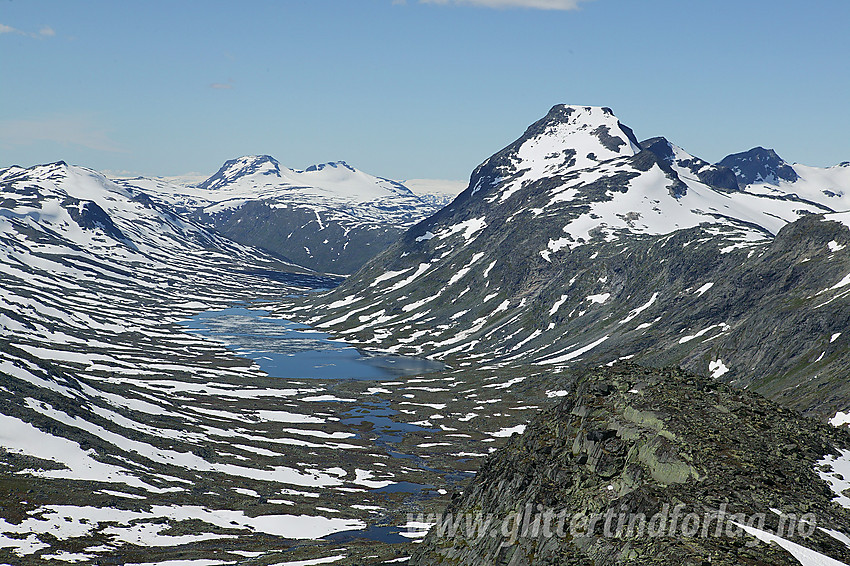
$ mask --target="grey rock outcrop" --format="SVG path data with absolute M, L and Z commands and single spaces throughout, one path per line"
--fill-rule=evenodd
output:
M 578 379 L 569 395 L 557 406 L 541 414 L 526 430 L 489 458 L 465 492 L 455 495 L 445 513 L 457 519 L 476 515 L 493 518 L 489 530 L 481 536 L 461 527 L 452 535 L 433 528 L 410 562 L 416 565 L 456 564 L 473 565 L 698 564 L 799 564 L 787 552 L 774 545 L 759 544 L 740 530 L 737 523 L 784 535 L 789 540 L 844 562 L 850 560 L 850 548 L 818 528 L 847 530 L 850 525 L 850 511 L 832 501 L 834 494 L 815 469 L 822 457 L 850 447 L 850 434 L 802 417 L 759 396 L 675 369 L 654 370 L 622 363 L 612 368 L 595 370 Z

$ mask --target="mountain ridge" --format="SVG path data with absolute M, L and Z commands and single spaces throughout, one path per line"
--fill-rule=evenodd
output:
M 201 183 L 182 187 L 152 179 L 139 178 L 122 180 L 122 184 L 134 186 L 232 239 L 245 244 L 258 246 L 285 259 L 317 271 L 341 274 L 352 272 L 395 240 L 405 228 L 432 213 L 439 206 L 424 201 L 401 183 L 362 172 L 342 160 L 314 165 L 302 170 L 289 169 L 267 154 L 229 159 L 217 172 Z
M 816 315 L 826 299 L 840 321 L 848 306 L 843 281 L 850 269 L 846 218 L 825 205 L 787 192 L 758 194 L 736 186 L 729 169 L 698 159 L 669 142 L 655 139 L 647 149 L 635 145 L 624 132 L 616 149 L 632 155 L 608 154 L 609 158 L 584 169 L 573 162 L 574 156 L 601 145 L 599 124 L 620 124 L 602 108 L 581 113 L 587 123 L 569 125 L 578 114 L 558 105 L 514 142 L 477 167 L 467 188 L 450 205 L 408 230 L 402 239 L 328 295 L 287 302 L 276 310 L 361 345 L 450 361 L 482 356 L 503 364 L 522 360 L 552 364 L 608 362 L 625 355 L 654 364 L 683 364 L 692 371 L 714 373 L 722 365 L 728 369 L 724 379 L 738 380 L 824 419 L 838 411 L 850 393 L 839 377 L 846 350 L 838 343 L 818 352 L 822 338 L 840 332 L 839 325 Z M 752 383 L 748 368 L 759 358 L 757 342 L 743 337 L 780 328 L 785 336 L 793 335 L 806 317 L 816 320 L 794 354 L 783 355 L 775 343 L 769 374 Z M 523 152 L 526 147 L 540 148 L 540 135 L 582 140 L 582 150 L 548 145 L 543 151 Z M 782 388 L 809 380 L 796 399 Z M 721 186 L 706 185 L 700 175 L 721 180 Z M 733 345 L 742 340 L 750 345 L 744 353 Z M 831 394 L 818 397 L 817 389 L 827 387 Z M 749 297 L 758 295 L 765 304 L 759 306 Z M 577 138 L 563 128 L 576 126 Z

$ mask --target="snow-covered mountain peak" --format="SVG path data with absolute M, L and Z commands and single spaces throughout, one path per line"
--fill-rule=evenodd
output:
M 543 119 L 530 126 L 523 137 L 528 139 L 518 148 L 518 157 L 525 161 L 536 161 L 547 149 L 552 151 L 542 155 L 544 159 L 552 159 L 554 151 L 563 154 L 564 150 L 573 150 L 572 167 L 583 168 L 618 157 L 630 156 L 640 151 L 640 146 L 631 129 L 621 124 L 610 108 L 566 105 L 555 105 Z
M 766 149 L 762 147 L 756 147 L 748 151 L 729 155 L 718 164 L 733 169 L 741 185 L 748 185 L 758 183 L 764 183 L 778 186 L 782 181 L 793 182 L 798 181 L 798 176 L 794 169 L 787 163 L 772 149 Z
M 437 241 L 462 233 L 451 245 L 461 245 L 496 228 L 521 217 L 524 230 L 533 231 L 533 226 L 544 226 L 539 233 L 549 235 L 537 253 L 545 262 L 558 261 L 568 249 L 640 235 L 661 235 L 706 224 L 724 232 L 729 245 L 744 246 L 774 237 L 784 226 L 803 215 L 845 210 L 843 200 L 850 204 L 850 195 L 845 196 L 841 188 L 848 186 L 836 171 L 828 170 L 835 181 L 811 183 L 822 192 L 812 195 L 790 190 L 744 190 L 732 169 L 721 165 L 715 165 L 692 155 L 661 136 L 637 143 L 631 130 L 620 124 L 610 110 L 599 108 L 556 106 L 543 118 L 528 128 L 522 137 L 481 164 L 473 174 L 469 187 L 454 203 L 418 227 L 413 240 L 437 245 Z M 835 186 L 828 194 L 820 189 Z
M 621 124 L 610 108 L 566 105 L 555 105 L 543 118 L 532 124 L 518 140 L 483 163 L 473 174 L 471 184 L 473 194 L 483 190 L 488 201 L 504 201 L 521 189 L 528 182 L 593 167 L 616 158 L 630 157 L 640 152 L 641 148 L 631 129 Z M 497 185 L 500 189 L 493 194 L 488 194 Z
M 238 180 L 246 177 L 269 176 L 277 178 L 281 178 L 281 170 L 279 162 L 270 156 L 266 155 L 245 156 L 226 161 L 216 174 L 199 184 L 199 188 L 210 190 L 217 190 Z
M 68 171 L 69 167 L 68 163 L 63 160 L 55 162 L 37 165 L 27 169 L 21 168 L 23 170 L 29 170 L 32 176 L 49 176 L 57 174 L 63 174 Z
M 65 177 L 69 169 L 69 165 L 64 161 L 58 161 L 53 163 L 36 165 L 28 168 L 15 165 L 4 169 L 0 173 L 0 181 L 6 181 L 24 177 L 31 180 L 59 180 Z
M 70 165 L 63 161 L 53 163 L 38 165 L 27 168 L 15 166 L 0 170 L 0 182 L 20 182 L 33 184 L 33 189 L 37 184 L 40 195 L 45 198 L 49 195 L 55 195 L 83 201 L 92 201 L 104 204 L 108 201 L 113 201 L 117 198 L 126 199 L 134 199 L 134 193 L 110 180 L 101 173 L 85 167 Z

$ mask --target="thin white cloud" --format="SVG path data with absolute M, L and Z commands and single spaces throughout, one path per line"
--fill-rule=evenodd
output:
M 122 152 L 126 151 L 113 140 L 109 136 L 104 128 L 88 117 L 73 116 L 71 117 L 54 117 L 30 120 L 9 120 L 0 122 L 0 147 L 12 147 L 29 145 L 41 142 L 51 142 L 79 146 L 98 151 L 115 152 Z
M 5 34 L 11 34 L 24 36 L 39 39 L 54 37 L 56 34 L 55 30 L 49 26 L 44 26 L 37 32 L 28 32 L 0 23 L 0 35 Z
M 577 10 L 582 2 L 588 2 L 593 0 L 419 0 L 420 3 L 443 4 L 464 5 L 503 9 L 512 8 L 521 8 L 547 10 Z
M 233 80 L 229 79 L 226 83 L 213 83 L 208 86 L 213 89 L 226 90 L 232 89 L 234 87 Z

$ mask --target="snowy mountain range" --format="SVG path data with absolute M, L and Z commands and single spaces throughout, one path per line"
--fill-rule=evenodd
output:
M 154 179 L 138 178 L 120 180 L 123 185 L 140 189 L 238 242 L 257 246 L 316 271 L 345 274 L 354 271 L 397 239 L 405 229 L 433 213 L 439 206 L 424 201 L 400 183 L 366 174 L 341 161 L 312 166 L 304 170 L 288 169 L 269 155 L 243 157 L 227 161 L 217 173 L 195 186 L 180 186 Z
M 529 461 L 526 447 L 552 441 L 548 425 L 563 417 L 556 412 L 531 427 L 531 437 L 515 437 L 541 409 L 574 396 L 579 368 L 627 359 L 649 366 L 681 365 L 704 376 L 664 388 L 665 372 L 621 369 L 613 383 L 628 384 L 607 400 L 623 410 L 601 419 L 618 425 L 637 414 L 624 404 L 648 381 L 661 385 L 641 399 L 640 443 L 660 451 L 659 430 L 692 430 L 688 421 L 669 418 L 697 407 L 701 427 L 727 421 L 731 430 L 770 430 L 779 452 L 752 455 L 759 447 L 723 435 L 724 448 L 747 462 L 765 462 L 809 487 L 836 526 L 846 517 L 843 495 L 850 444 L 837 429 L 826 444 L 822 424 L 793 426 L 788 407 L 838 426 L 850 418 L 850 347 L 850 206 L 850 164 L 822 169 L 784 163 L 774 152 L 758 148 L 711 165 L 661 137 L 641 141 L 606 108 L 556 106 L 512 144 L 475 168 L 467 188 L 444 209 L 424 202 L 401 184 L 362 173 L 341 162 L 292 171 L 266 155 L 235 159 L 197 186 L 150 178 L 112 180 L 93 170 L 61 163 L 0 169 L 0 492 L 8 494 L 0 521 L 0 562 L 25 565 L 56 561 L 84 563 L 329 563 L 343 559 L 364 564 L 401 564 L 429 524 L 409 520 L 407 513 L 442 509 L 459 483 L 485 462 L 505 462 L 496 478 L 515 482 L 499 509 L 538 492 L 522 488 L 540 478 L 515 467 Z M 447 363 L 445 370 L 382 381 L 271 377 L 254 357 L 262 345 L 239 315 L 227 315 L 221 323 L 225 335 L 242 337 L 241 347 L 185 331 L 187 318 L 236 306 L 259 305 L 274 312 L 256 323 L 267 334 L 309 323 L 305 336 L 324 330 L 362 349 L 432 357 Z M 571 496 L 584 505 L 586 492 L 608 494 L 611 475 L 596 474 Z M 676 431 L 674 456 L 717 453 Z M 786 407 L 739 398 L 734 388 L 712 389 L 714 379 L 756 391 Z M 814 548 L 842 558 L 841 537 L 824 532 Z M 747 507 L 762 512 L 761 494 L 782 494 L 784 488 L 759 485 Z M 461 501 L 473 506 L 487 485 L 486 474 Z M 587 455 L 597 457 L 596 430 L 582 430 Z M 327 272 L 357 272 L 331 292 L 339 278 L 320 276 L 303 266 Z M 736 411 L 719 420 L 701 415 L 721 403 Z M 541 447 L 542 477 L 558 473 Z M 600 400 L 614 391 L 584 384 Z M 815 501 L 784 500 L 784 510 Z M 753 488 L 747 476 L 735 476 L 744 490 Z M 737 456 L 709 469 L 738 465 Z M 645 415 L 667 406 L 656 422 Z M 648 488 L 661 501 L 667 492 Z
M 384 471 L 376 465 L 387 458 L 368 435 L 369 424 L 340 423 L 353 400 L 333 395 L 334 383 L 270 377 L 258 364 L 201 335 L 189 333 L 183 323 L 198 313 L 224 310 L 236 304 L 267 303 L 282 296 L 335 285 L 336 281 L 284 262 L 254 247 L 241 245 L 169 210 L 148 196 L 85 168 L 56 163 L 28 168 L 12 167 L 0 171 L 0 486 L 4 501 L 0 518 L 0 562 L 24 566 L 52 560 L 69 563 L 154 563 L 193 558 L 208 564 L 213 554 L 234 561 L 291 548 L 294 540 L 365 528 L 382 507 L 353 508 L 368 499 L 369 491 L 414 478 L 402 470 Z M 323 511 L 314 509 L 319 490 L 325 495 Z M 351 453 L 340 462 L 339 450 Z
M 468 191 L 467 200 L 475 196 L 488 203 L 503 203 L 522 190 L 525 196 L 545 182 L 548 186 L 541 208 L 529 208 L 535 216 L 566 212 L 571 221 L 563 227 L 563 235 L 550 241 L 543 253 L 545 257 L 568 246 L 573 248 L 601 237 L 611 241 L 619 231 L 628 234 L 662 234 L 707 223 L 738 229 L 743 237 L 754 239 L 775 234 L 781 227 L 807 213 L 832 212 L 828 207 L 798 199 L 787 191 L 777 200 L 739 189 L 729 171 L 700 160 L 662 138 L 654 138 L 639 144 L 631 129 L 620 123 L 609 109 L 557 106 L 542 120 L 531 126 L 522 138 L 481 165 L 473 175 L 475 182 Z
M 473 174 L 468 188 L 450 205 L 408 231 L 402 239 L 331 294 L 281 308 L 280 313 L 310 313 L 302 319 L 356 343 L 447 360 L 482 359 L 503 364 L 524 362 L 558 367 L 628 358 L 651 364 L 676 364 L 751 386 L 824 419 L 849 404 L 850 388 L 840 376 L 850 357 L 842 337 L 850 307 L 848 281 L 850 231 L 843 196 L 850 183 L 850 168 L 845 164 L 826 170 L 772 163 L 775 174 L 747 177 L 747 157 L 732 156 L 713 166 L 660 137 L 641 142 L 606 108 L 556 106 L 515 142 L 482 163 Z M 786 169 L 800 172 L 792 181 L 780 172 Z M 776 351 L 764 347 L 767 334 Z

